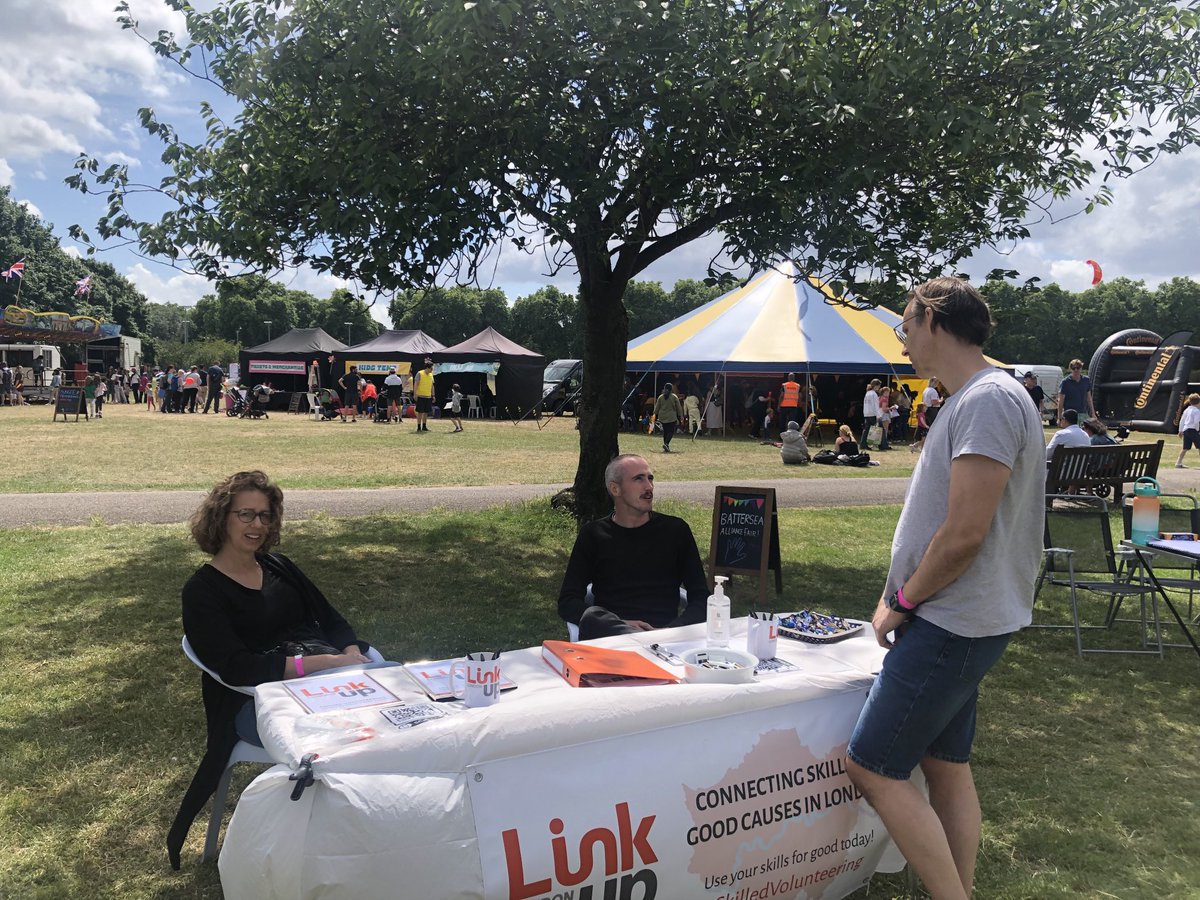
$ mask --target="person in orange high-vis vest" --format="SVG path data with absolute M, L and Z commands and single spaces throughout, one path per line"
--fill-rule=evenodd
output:
M 795 373 L 788 373 L 787 380 L 782 385 L 780 397 L 778 422 L 780 426 L 780 431 L 786 428 L 788 422 L 793 421 L 799 422 L 803 420 L 800 409 L 802 386 L 795 379 Z

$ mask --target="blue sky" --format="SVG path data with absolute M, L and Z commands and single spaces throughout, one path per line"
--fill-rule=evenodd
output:
M 75 252 L 65 230 L 74 222 L 89 228 L 103 211 L 102 202 L 68 190 L 63 183 L 78 152 L 84 151 L 105 161 L 130 164 L 133 179 L 155 182 L 160 177 L 159 146 L 137 126 L 137 109 L 150 105 L 185 134 L 199 121 L 195 109 L 200 98 L 213 96 L 115 23 L 114 0 L 7 0 L 0 50 L 6 63 L 0 69 L 0 184 L 11 185 L 15 199 L 27 202 L 51 223 L 66 248 Z M 1032 237 L 999 252 L 982 251 L 963 268 L 977 280 L 997 265 L 1081 291 L 1091 282 L 1090 258 L 1100 261 L 1107 278 L 1123 276 L 1146 281 L 1151 287 L 1178 274 L 1200 279 L 1200 148 L 1168 158 L 1116 187 L 1115 203 L 1088 215 L 1076 215 L 1084 201 L 1069 202 L 1054 210 L 1059 222 L 1034 224 Z M 204 280 L 119 250 L 103 254 L 153 301 L 192 304 L 212 287 Z M 569 269 L 549 279 L 544 258 L 505 248 L 498 258 L 493 282 L 514 299 L 550 282 L 573 293 L 578 281 Z M 671 286 L 678 278 L 701 278 L 720 237 L 712 236 L 677 250 L 639 277 Z M 149 34 L 162 27 L 180 32 L 183 19 L 155 0 L 131 0 L 132 11 Z M 309 270 L 281 276 L 288 285 L 324 297 L 342 282 Z M 376 307 L 376 317 L 386 322 L 382 304 Z

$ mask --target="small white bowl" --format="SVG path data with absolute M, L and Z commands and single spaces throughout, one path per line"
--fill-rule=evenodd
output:
M 687 651 L 682 654 L 685 667 L 685 679 L 691 683 L 744 683 L 752 681 L 759 660 L 751 654 L 729 648 L 700 648 Z M 731 669 L 709 668 L 699 664 L 697 659 L 705 655 L 709 661 L 733 663 L 739 664 L 740 668 Z

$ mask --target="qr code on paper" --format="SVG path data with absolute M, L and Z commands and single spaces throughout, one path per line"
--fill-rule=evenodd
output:
M 427 703 L 418 703 L 387 708 L 380 711 L 386 720 L 398 728 L 406 728 L 415 726 L 434 719 L 440 718 L 446 715 L 445 711 L 435 705 Z

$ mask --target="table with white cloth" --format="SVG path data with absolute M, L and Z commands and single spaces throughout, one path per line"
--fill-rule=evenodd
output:
M 430 701 L 402 667 L 374 669 L 364 673 L 397 698 L 386 705 L 308 713 L 282 681 L 257 687 L 258 729 L 269 754 L 280 763 L 257 777 L 240 796 L 219 861 L 226 898 L 385 897 L 609 900 L 839 898 L 859 889 L 875 871 L 897 871 L 904 865 L 877 816 L 847 778 L 843 761 L 849 737 L 884 655 L 868 628 L 833 645 L 815 645 L 779 638 L 778 656 L 799 666 L 797 671 L 758 675 L 748 684 L 666 684 L 632 687 L 573 688 L 543 660 L 540 646 L 502 654 L 503 677 L 518 684 L 491 707 L 467 709 L 458 702 L 436 704 L 446 715 L 406 729 L 396 726 L 399 704 L 428 705 Z M 704 640 L 704 625 L 596 640 L 596 645 L 637 650 L 682 677 L 683 668 L 667 666 L 643 648 Z M 316 754 L 312 784 L 293 802 L 291 774 L 308 754 Z M 733 621 L 732 648 L 745 648 L 746 619 Z

